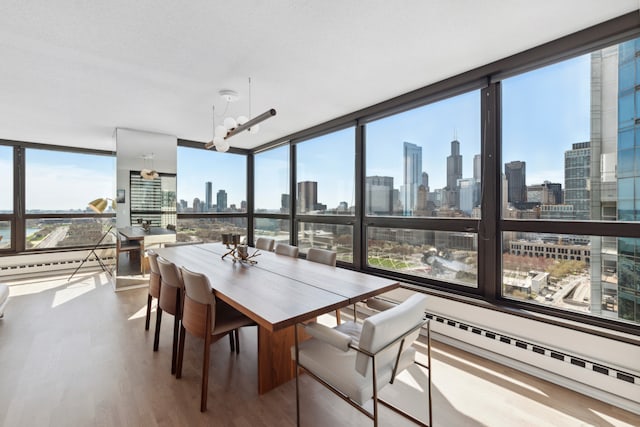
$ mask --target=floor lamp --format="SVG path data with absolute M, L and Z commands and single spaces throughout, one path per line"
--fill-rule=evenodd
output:
M 112 271 L 108 268 L 96 252 L 96 250 L 102 243 L 109 234 L 113 234 L 117 239 L 118 237 L 113 231 L 113 225 L 111 225 L 106 232 L 103 233 L 101 237 L 92 248 L 87 256 L 82 261 L 78 267 L 74 271 L 68 279 L 69 282 L 89 258 L 94 255 L 101 269 L 113 277 Z M 116 200 L 109 198 L 98 198 L 88 203 L 88 207 L 97 213 L 103 213 L 107 207 L 110 199 L 111 201 L 112 210 L 116 208 Z

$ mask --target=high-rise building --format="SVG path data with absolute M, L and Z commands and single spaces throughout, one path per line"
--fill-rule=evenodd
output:
M 476 154 L 475 156 L 474 154 L 473 165 L 473 178 L 478 181 L 481 181 L 481 167 L 482 161 L 481 156 L 480 154 Z
M 212 205 L 212 182 L 208 181 L 206 182 L 205 183 L 205 210 L 207 211 L 211 211 Z
M 226 211 L 227 207 L 227 192 L 223 189 L 222 189 L 217 192 L 217 194 L 216 201 L 217 199 L 216 207 L 216 211 L 218 212 L 222 212 Z
M 451 153 L 447 158 L 447 199 L 448 207 L 452 209 L 460 209 L 459 191 L 458 182 L 462 177 L 462 156 L 460 153 L 460 142 L 455 138 L 451 143 Z
M 636 83 L 640 78 L 640 72 L 635 64 L 640 54 L 640 41 L 636 39 L 620 44 L 618 55 L 618 72 L 617 97 L 619 104 L 617 130 L 617 219 L 621 221 L 640 221 L 640 211 L 635 207 L 640 201 L 636 198 L 638 182 L 640 178 L 640 172 L 636 161 L 632 161 L 640 150 L 640 139 L 636 136 L 640 130 L 640 106 L 632 100 L 637 99 L 637 88 Z M 638 284 L 638 270 L 640 270 L 640 252 L 636 248 L 640 248 L 640 239 L 624 238 L 617 238 L 618 306 L 618 317 L 623 319 L 637 322 L 640 321 L 640 288 Z
M 427 172 L 422 172 L 421 179 L 421 185 L 425 187 L 425 190 L 428 194 L 430 190 L 429 185 L 429 176 Z
M 582 220 L 588 220 L 592 217 L 590 213 L 591 209 L 590 182 L 591 154 L 590 141 L 577 143 L 572 144 L 572 149 L 565 152 L 565 163 L 564 167 L 565 183 L 565 204 L 573 205 L 575 219 Z
M 290 208 L 290 198 L 289 194 L 281 194 L 281 207 L 280 209 L 281 213 L 288 213 Z
M 405 215 L 411 215 L 415 207 L 417 200 L 417 191 L 420 184 L 422 171 L 422 147 L 416 145 L 405 141 L 403 145 L 403 184 L 401 188 L 402 205 Z
M 366 177 L 365 190 L 366 210 L 367 214 L 386 215 L 391 215 L 393 212 L 393 177 L 385 176 L 371 176 Z
M 196 197 L 193 201 L 193 212 L 201 212 L 202 210 L 200 199 Z
M 480 202 L 480 182 L 474 178 L 466 178 L 458 180 L 459 196 L 459 210 L 471 215 L 474 207 L 478 206 Z
M 536 202 L 542 205 L 556 205 L 562 203 L 562 185 L 559 183 L 552 183 L 545 180 L 543 184 L 539 184 L 527 186 L 527 202 Z
M 303 181 L 298 183 L 298 198 L 297 202 L 298 206 L 298 213 L 304 213 L 316 210 L 317 202 L 317 182 L 313 181 Z
M 526 163 L 523 161 L 512 161 L 505 164 L 505 174 L 507 182 L 507 201 L 511 203 L 526 202 Z

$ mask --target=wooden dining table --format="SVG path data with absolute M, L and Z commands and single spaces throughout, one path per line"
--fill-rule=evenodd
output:
M 258 393 L 263 394 L 293 378 L 295 366 L 291 358 L 290 348 L 295 342 L 295 324 L 313 319 L 320 315 L 331 312 L 393 289 L 399 286 L 399 282 L 342 268 L 321 264 L 264 251 L 258 251 L 259 255 L 253 258 L 257 263 L 234 261 L 231 256 L 221 257 L 229 250 L 221 243 L 202 244 L 153 249 L 162 257 L 178 266 L 206 275 L 212 286 L 215 295 L 256 322 L 258 329 Z M 253 254 L 256 250 L 249 247 L 249 253 Z

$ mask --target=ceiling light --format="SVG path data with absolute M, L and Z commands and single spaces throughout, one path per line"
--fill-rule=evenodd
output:
M 144 154 L 142 156 L 144 164 L 140 172 L 140 176 L 141 176 L 143 180 L 153 180 L 159 178 L 159 173 L 154 169 L 153 165 L 154 153 Z M 151 164 L 151 168 L 148 168 L 148 161 Z
M 215 125 L 215 104 L 213 107 L 213 136 L 212 140 L 205 144 L 205 148 L 208 149 L 215 147 L 217 151 L 224 152 L 228 151 L 229 145 L 226 140 L 232 136 L 246 130 L 251 134 L 256 134 L 259 130 L 259 123 L 277 114 L 275 109 L 270 109 L 264 113 L 254 118 L 251 118 L 251 78 L 249 78 L 249 117 L 242 115 L 235 119 L 232 117 L 226 117 L 221 125 Z M 234 102 L 239 99 L 238 93 L 232 90 L 225 89 L 219 91 L 220 97 L 228 104 Z

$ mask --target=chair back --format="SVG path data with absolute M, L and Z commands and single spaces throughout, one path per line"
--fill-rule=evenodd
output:
M 210 334 L 215 328 L 215 317 L 216 299 L 209 281 L 203 274 L 193 272 L 181 266 L 185 289 L 185 299 L 182 323 L 186 330 L 196 337 L 204 338 L 206 334 Z M 207 322 L 207 316 L 211 317 Z
M 257 237 L 255 244 L 255 248 L 263 250 L 270 251 L 270 252 L 274 250 L 275 240 L 273 239 L 262 237 Z
M 158 304 L 162 310 L 174 315 L 178 315 L 181 313 L 182 305 L 178 304 L 181 299 L 181 294 L 184 287 L 183 280 L 180 272 L 175 264 L 159 256 L 156 258 L 160 274 L 161 289 Z
M 307 260 L 332 266 L 336 267 L 336 252 L 317 248 L 309 248 L 307 254 Z
M 281 255 L 285 255 L 291 257 L 297 258 L 299 253 L 299 249 L 298 247 L 282 243 L 278 243 L 275 247 L 275 253 Z
M 423 323 L 427 297 L 423 294 L 414 294 L 404 302 L 392 308 L 374 315 L 366 319 L 363 324 L 359 342 L 359 349 L 372 353 L 381 352 L 376 355 L 376 371 L 380 372 L 389 369 L 393 369 L 398 353 L 400 341 L 380 351 L 399 337 L 407 333 L 417 326 Z M 359 353 L 356 357 L 356 370 L 364 376 L 370 368 L 370 357 L 363 353 Z M 406 337 L 403 347 L 403 353 L 408 350 L 419 335 L 419 328 Z
M 147 253 L 149 264 L 150 269 L 149 276 L 149 294 L 153 297 L 158 298 L 160 294 L 161 279 L 160 272 L 157 259 L 159 255 L 152 250 L 148 250 Z

